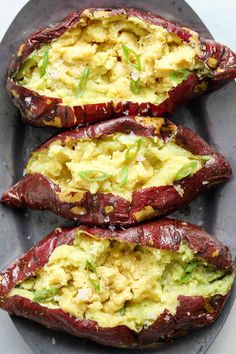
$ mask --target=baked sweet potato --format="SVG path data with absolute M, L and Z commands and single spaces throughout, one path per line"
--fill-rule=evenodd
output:
M 13 314 L 34 320 L 52 329 L 68 332 L 79 337 L 85 337 L 105 345 L 120 347 L 156 347 L 191 330 L 208 325 L 216 320 L 229 293 L 234 277 L 233 264 L 228 249 L 197 226 L 172 219 L 164 219 L 160 221 L 124 230 L 113 230 L 81 226 L 73 229 L 57 229 L 30 250 L 0 275 L 0 307 Z
M 86 125 L 111 118 L 127 115 L 167 116 L 173 113 L 179 105 L 199 94 L 213 89 L 225 82 L 236 77 L 236 55 L 224 45 L 200 37 L 198 33 L 158 16 L 132 9 L 88 9 L 73 13 L 60 23 L 32 34 L 20 47 L 10 63 L 7 82 L 7 89 L 15 104 L 19 108 L 26 123 L 37 126 L 73 127 L 79 125 Z
M 85 128 L 61 133 L 45 143 L 33 153 L 26 167 L 26 176 L 4 194 L 1 201 L 9 206 L 28 207 L 35 209 L 48 209 L 66 218 L 87 224 L 100 225 L 131 225 L 151 218 L 169 213 L 185 206 L 196 197 L 217 183 L 225 181 L 231 175 L 231 169 L 227 161 L 196 134 L 189 129 L 175 124 L 163 118 L 152 118 L 135 116 L 111 120 Z

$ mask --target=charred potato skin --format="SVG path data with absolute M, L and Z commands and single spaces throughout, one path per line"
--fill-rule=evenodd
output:
M 216 320 L 229 294 L 225 296 L 217 295 L 210 298 L 205 298 L 201 296 L 178 296 L 179 304 L 174 317 L 166 309 L 153 324 L 137 334 L 124 325 L 112 328 L 101 328 L 95 321 L 87 320 L 79 320 L 60 309 L 49 309 L 19 295 L 8 297 L 9 292 L 21 281 L 35 273 L 38 269 L 46 264 L 51 254 L 56 247 L 66 244 L 72 244 L 78 230 L 82 230 L 97 237 L 119 240 L 156 248 L 177 251 L 182 240 L 188 244 L 191 249 L 217 269 L 233 271 L 234 267 L 228 248 L 213 238 L 198 226 L 172 219 L 163 219 L 156 222 L 141 225 L 125 230 L 113 230 L 83 226 L 72 229 L 66 229 L 58 228 L 32 248 L 22 257 L 7 268 L 4 272 L 0 273 L 0 307 L 10 313 L 28 318 L 38 322 L 49 328 L 67 332 L 73 335 L 88 338 L 104 345 L 119 347 L 132 347 L 143 348 L 160 346 L 174 338 L 197 328 L 208 325 Z
M 231 51 L 228 47 L 213 41 L 204 38 L 200 38 L 202 54 L 200 59 L 212 70 L 212 78 L 208 77 L 201 79 L 194 73 L 190 74 L 186 80 L 169 91 L 169 96 L 166 100 L 159 104 L 126 102 L 120 102 L 116 103 L 112 102 L 74 106 L 64 105 L 61 99 L 41 95 L 18 84 L 14 80 L 14 75 L 20 67 L 23 62 L 34 50 L 39 48 L 41 44 L 46 44 L 59 37 L 66 31 L 73 27 L 80 18 L 83 11 L 71 13 L 65 20 L 52 27 L 44 29 L 33 34 L 19 47 L 17 54 L 13 56 L 9 66 L 7 78 L 7 90 L 14 103 L 20 110 L 22 114 L 23 121 L 28 124 L 35 126 L 52 126 L 60 128 L 69 128 L 75 126 L 82 126 L 96 123 L 100 121 L 125 115 L 169 116 L 181 105 L 192 98 L 205 92 L 217 88 L 226 81 L 236 77 L 236 54 Z M 177 35 L 185 42 L 189 41 L 191 34 L 178 24 L 158 16 L 132 9 L 104 9 L 112 15 L 123 14 L 137 17 L 147 22 L 160 26 Z M 92 13 L 97 9 L 88 9 Z
M 210 155 L 215 158 L 211 163 L 207 163 L 194 175 L 175 182 L 171 185 L 141 189 L 133 192 L 131 202 L 117 195 L 110 193 L 100 193 L 92 194 L 88 191 L 84 195 L 80 201 L 71 203 L 65 202 L 59 199 L 60 187 L 52 182 L 45 176 L 39 173 L 29 174 L 4 193 L 0 202 L 8 206 L 23 207 L 29 207 L 33 209 L 47 209 L 68 219 L 91 225 L 114 225 L 127 226 L 134 225 L 144 220 L 162 216 L 179 209 L 183 208 L 187 205 L 199 195 L 203 193 L 214 185 L 225 181 L 231 176 L 231 167 L 224 157 L 211 148 L 208 144 L 195 133 L 189 129 L 175 124 L 166 119 L 162 119 L 159 125 L 156 118 L 137 117 L 126 117 L 107 121 L 88 127 L 65 132 L 53 137 L 36 150 L 47 148 L 52 142 L 60 140 L 63 141 L 70 139 L 89 139 L 108 135 L 119 132 L 128 134 L 132 132 L 139 136 L 148 137 L 159 136 L 165 141 L 172 139 L 176 144 L 181 146 L 196 155 Z M 152 211 L 139 220 L 136 213 L 139 213 L 147 209 Z M 76 213 L 73 208 L 82 208 L 83 213 Z M 112 205 L 113 209 L 111 212 L 107 213 L 105 208 Z M 177 185 L 184 191 L 182 196 L 176 189 Z M 73 197 L 73 192 L 69 195 Z

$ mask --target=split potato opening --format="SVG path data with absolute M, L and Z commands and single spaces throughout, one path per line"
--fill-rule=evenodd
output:
M 163 250 L 112 239 L 102 239 L 78 229 L 73 244 L 59 246 L 54 250 L 45 266 L 37 271 L 35 275 L 21 282 L 10 292 L 9 296 L 19 295 L 52 309 L 60 309 L 80 319 L 87 319 L 96 321 L 100 327 L 113 327 L 124 325 L 137 332 L 152 325 L 161 314 L 167 309 L 171 315 L 175 315 L 178 304 L 179 295 L 190 296 L 201 296 L 208 298 L 217 295 L 226 295 L 231 287 L 234 277 L 234 273 L 223 270 L 217 270 L 203 259 L 199 257 L 191 250 L 186 242 L 182 241 L 177 251 Z
M 171 139 L 167 143 L 160 138 L 156 137 L 145 137 L 132 134 L 115 133 L 115 134 L 92 139 L 77 139 L 68 137 L 64 141 L 60 140 L 56 140 L 50 144 L 47 148 L 43 148 L 34 152 L 26 167 L 26 174 L 40 173 L 48 178 L 60 187 L 60 199 L 70 202 L 74 191 L 83 196 L 83 192 L 88 191 L 93 194 L 100 192 L 118 195 L 128 200 L 132 200 L 132 192 L 149 187 L 156 187 L 170 185 L 179 180 L 191 176 L 201 169 L 213 156 L 206 156 L 194 155 L 184 148 L 179 146 Z
M 181 38 L 162 27 L 146 22 L 140 18 L 123 14 L 113 15 L 105 11 L 96 11 L 92 13 L 86 9 L 82 14 L 80 19 L 74 27 L 67 31 L 60 37 L 34 51 L 26 58 L 16 74 L 14 79 L 18 84 L 45 96 L 62 99 L 63 104 L 73 106 L 112 101 L 116 103 L 120 101 L 147 102 L 158 104 L 168 98 L 168 92 L 187 78 L 193 72 L 200 77 L 209 76 L 211 72 L 199 58 L 201 51 L 198 33 L 185 29 L 191 33 L 190 42 L 184 42 Z

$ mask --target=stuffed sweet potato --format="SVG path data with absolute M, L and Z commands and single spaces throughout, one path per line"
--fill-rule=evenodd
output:
M 69 127 L 89 124 L 124 115 L 139 115 L 166 116 L 173 113 L 178 106 L 195 96 L 212 89 L 226 81 L 236 77 L 236 55 L 227 47 L 213 41 L 202 38 L 195 32 L 158 16 L 132 9 L 108 9 L 102 10 L 89 9 L 73 13 L 60 23 L 54 26 L 32 34 L 21 46 L 11 61 L 8 73 L 7 88 L 16 106 L 20 109 L 25 122 L 37 126 Z
M 152 118 L 135 116 L 111 120 L 86 128 L 65 132 L 56 136 L 34 151 L 26 167 L 26 176 L 4 194 L 1 201 L 9 206 L 26 207 L 37 209 L 49 209 L 66 218 L 88 224 L 99 225 L 132 225 L 147 219 L 166 214 L 185 206 L 196 197 L 215 184 L 225 181 L 231 175 L 231 169 L 227 161 L 196 134 L 189 129 L 175 124 L 163 118 Z
M 122 231 L 81 226 L 74 229 L 57 229 L 13 264 L 4 272 L 0 274 L 0 307 L 11 313 L 34 320 L 50 328 L 67 332 L 80 337 L 85 337 L 105 345 L 120 347 L 155 347 L 189 331 L 210 324 L 216 320 L 229 293 L 234 277 L 233 264 L 228 249 L 197 226 L 176 220 L 167 219 L 143 225 Z

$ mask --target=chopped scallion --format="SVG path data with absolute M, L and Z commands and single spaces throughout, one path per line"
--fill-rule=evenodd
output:
M 175 178 L 175 180 L 180 180 L 190 175 L 193 175 L 197 170 L 199 166 L 199 162 L 197 161 L 191 161 L 187 163 L 178 171 L 178 172 Z
M 125 58 L 130 64 L 133 67 L 140 72 L 142 71 L 141 61 L 140 60 L 140 56 L 132 49 L 123 44 L 122 46 L 123 52 Z M 135 58 L 135 64 L 132 60 L 131 62 L 130 56 L 132 53 Z
M 40 78 L 42 78 L 46 73 L 48 65 L 49 59 L 49 48 L 47 47 L 44 52 L 43 55 L 42 64 L 40 68 Z
M 88 65 L 86 65 L 83 71 L 81 79 L 80 78 L 79 83 L 77 89 L 77 95 L 78 97 L 82 97 L 84 93 L 88 79 L 90 70 L 89 69 Z
M 123 168 L 122 169 L 120 173 L 119 178 L 120 184 L 119 182 L 120 187 L 122 187 L 127 184 L 128 178 L 128 167 L 126 166 Z
M 141 147 L 141 138 L 138 138 L 135 143 L 135 144 L 129 147 L 125 153 L 125 160 L 129 160 L 134 158 L 138 153 Z
M 82 170 L 84 171 L 80 171 L 78 174 L 81 178 L 90 182 L 103 181 L 104 181 L 111 177 L 111 176 L 107 174 L 102 171 L 96 170 Z M 93 176 L 98 176 L 96 177 L 91 177 Z
M 54 287 L 51 288 L 43 289 L 35 292 L 33 297 L 32 300 L 34 302 L 47 302 L 51 300 L 55 296 L 59 289 Z
M 181 70 L 173 71 L 169 74 L 169 78 L 173 83 L 178 84 L 182 83 L 185 80 L 189 77 L 190 73 L 188 70 L 184 69 L 179 69 Z
M 100 287 L 98 274 L 96 268 L 92 263 L 87 260 L 86 259 L 86 263 L 85 268 L 90 271 L 96 275 L 96 280 L 92 279 L 88 274 L 89 278 L 89 280 L 92 285 L 96 290 L 100 291 Z
M 190 262 L 185 268 L 179 280 L 179 283 L 182 284 L 186 282 L 191 276 L 194 270 L 195 270 L 199 263 L 197 260 L 193 260 L 195 261 Z
M 136 95 L 140 94 L 141 89 L 140 88 L 140 79 L 134 80 L 132 77 L 130 80 L 130 89 L 132 93 Z

